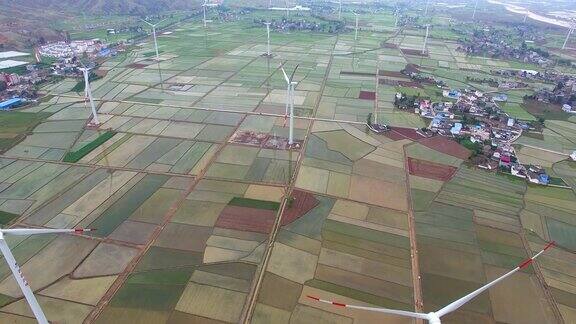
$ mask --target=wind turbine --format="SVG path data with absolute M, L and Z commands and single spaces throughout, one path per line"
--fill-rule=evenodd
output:
M 477 9 L 478 4 L 478 0 L 476 0 L 475 3 L 474 9 L 473 11 L 472 20 L 475 20 L 475 17 Z
M 270 41 L 270 27 L 271 23 L 270 22 L 266 22 L 265 24 L 267 29 L 267 51 L 266 55 L 269 57 L 271 56 Z
M 89 100 L 91 108 L 92 114 L 92 120 L 91 124 L 95 126 L 99 126 L 99 122 L 98 118 L 97 113 L 93 99 L 91 89 L 89 82 L 89 73 L 90 69 L 85 66 L 82 63 L 83 67 L 78 69 L 83 72 L 83 74 L 85 85 L 85 97 Z
M 328 300 L 321 299 L 317 297 L 308 295 L 307 297 L 316 301 L 334 305 L 341 307 L 391 314 L 401 316 L 427 320 L 429 324 L 441 324 L 441 317 L 453 312 L 479 295 L 483 292 L 517 272 L 529 266 L 534 260 L 551 247 L 555 245 L 555 242 L 550 242 L 539 252 L 532 257 L 525 260 L 512 270 L 500 277 L 459 299 L 455 301 L 435 312 L 425 313 L 421 313 L 375 307 L 349 305 Z
M 342 7 L 342 0 L 339 1 L 338 17 L 339 21 L 341 19 Z
M 289 16 L 289 13 L 288 0 L 285 0 L 286 15 L 288 19 Z
M 203 4 L 202 3 L 203 11 L 203 24 L 205 29 L 207 26 L 207 22 L 212 22 L 212 20 L 207 20 L 206 17 L 206 8 L 209 7 L 215 7 L 219 5 L 217 4 L 208 3 L 209 0 L 205 0 Z
M 157 63 L 159 72 L 160 82 L 161 89 L 163 90 L 163 81 L 162 74 L 160 68 L 160 62 L 156 33 L 156 26 L 167 19 L 167 18 L 160 21 L 155 24 L 152 24 L 147 21 L 143 19 L 139 19 L 141 20 L 147 24 L 152 27 L 153 38 L 154 42 L 156 58 Z
M 429 0 L 426 0 L 425 10 L 424 15 L 424 17 L 427 17 L 428 12 Z
M 47 319 L 23 274 L 21 269 L 5 240 L 5 236 L 21 236 L 41 234 L 75 233 L 79 234 L 85 232 L 92 231 L 95 229 L 30 229 L 20 228 L 18 229 L 0 229 L 0 249 L 9 267 L 33 313 L 39 324 L 47 324 L 49 323 Z
M 571 25 L 569 28 L 569 30 L 566 36 L 565 40 L 563 44 L 562 49 L 563 50 L 565 49 L 571 35 L 574 29 L 574 26 Z
M 395 17 L 396 15 L 395 23 L 394 27 L 396 28 L 398 27 L 399 17 L 399 9 L 397 8 L 395 12 Z
M 293 139 L 294 117 L 294 97 L 295 87 L 298 83 L 293 81 L 294 76 L 298 68 L 298 64 L 294 70 L 291 76 L 289 77 L 282 66 L 281 69 L 287 84 L 286 100 L 286 104 L 285 119 L 289 113 L 289 141 L 288 143 L 291 147 L 294 143 Z
M 354 38 L 356 42 L 358 35 L 358 15 L 359 17 L 358 13 L 354 12 L 355 18 L 355 38 Z
M 424 41 L 422 51 L 423 56 L 425 53 L 426 55 L 427 45 L 427 41 L 429 34 L 429 26 L 431 25 L 426 25 L 426 32 Z

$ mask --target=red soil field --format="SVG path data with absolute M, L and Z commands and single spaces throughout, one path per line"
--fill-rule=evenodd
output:
M 267 234 L 272 228 L 276 216 L 276 212 L 272 210 L 268 210 L 236 206 L 227 206 L 220 214 L 216 222 L 216 227 L 226 228 L 243 231 L 255 232 Z
M 133 63 L 128 65 L 125 67 L 137 69 L 142 69 L 146 67 L 147 65 L 145 64 L 137 63 Z
M 220 214 L 216 222 L 216 227 L 268 234 L 272 229 L 276 215 L 276 211 L 246 207 L 234 206 L 227 206 Z M 289 208 L 285 208 L 281 224 L 283 226 L 291 223 L 305 214 L 315 207 L 319 203 L 312 194 L 295 189 L 292 196 L 294 199 Z
M 454 141 L 450 139 L 443 136 L 434 136 L 434 137 L 423 139 L 418 142 L 430 148 L 440 152 L 446 154 L 456 157 L 463 160 L 467 160 L 470 155 L 470 151 L 461 145 Z
M 360 91 L 359 95 L 359 99 L 368 100 L 372 100 L 372 101 L 376 99 L 376 97 L 375 92 L 369 91 Z
M 313 195 L 313 194 L 298 190 L 294 190 L 292 195 L 293 201 L 290 206 L 290 208 L 285 209 L 282 219 L 281 225 L 283 226 L 291 223 L 297 219 L 301 217 L 307 213 L 312 209 L 318 205 L 318 201 Z
M 429 57 L 429 55 L 428 53 L 422 54 L 422 52 L 421 50 L 413 49 L 405 49 L 401 48 L 401 50 L 404 54 L 408 55 L 419 56 L 425 57 Z
M 398 78 L 407 78 L 405 75 L 400 72 L 396 71 L 392 71 L 380 70 L 378 71 L 378 75 L 383 77 L 384 76 Z
M 419 140 L 423 138 L 423 136 L 417 133 L 418 132 L 414 129 L 410 128 L 392 127 L 390 131 L 386 133 L 387 137 L 388 137 L 393 140 L 399 140 L 408 138 L 414 140 Z
M 412 158 L 408 158 L 408 162 L 409 170 L 410 174 L 412 175 L 443 181 L 447 181 L 451 179 L 454 175 L 457 170 L 457 168 L 450 166 L 435 163 Z

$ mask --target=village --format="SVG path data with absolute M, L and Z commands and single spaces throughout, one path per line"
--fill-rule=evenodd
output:
M 453 138 L 473 152 L 471 162 L 479 168 L 491 171 L 504 172 L 523 179 L 531 183 L 541 185 L 550 185 L 550 177 L 542 167 L 537 165 L 524 165 L 518 158 L 512 144 L 522 135 L 523 131 L 534 131 L 538 126 L 535 121 L 530 123 L 510 118 L 497 104 L 507 101 L 507 95 L 498 93 L 487 93 L 466 89 L 461 90 L 453 89 L 445 89 L 442 94 L 446 101 L 434 102 L 426 98 L 411 96 L 398 92 L 395 96 L 394 105 L 399 109 L 412 110 L 423 118 L 430 120 L 429 126 L 418 131 L 422 134 L 428 136 L 432 133 Z M 572 157 L 576 161 L 576 152 Z

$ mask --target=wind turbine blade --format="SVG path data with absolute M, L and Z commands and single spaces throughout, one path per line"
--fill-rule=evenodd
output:
M 166 19 L 163 19 L 155 23 L 154 26 L 156 26 L 160 24 L 160 23 L 165 21 L 169 19 L 168 18 L 164 18 Z
M 150 26 L 152 26 L 154 25 L 145 20 L 141 18 L 137 18 L 140 20 L 144 22 Z
M 527 267 L 538 257 L 547 250 L 555 245 L 554 240 L 545 246 L 542 250 L 532 257 L 525 260 L 521 263 L 514 269 L 508 272 L 502 276 L 496 279 L 482 287 L 457 300 L 441 309 L 435 313 L 440 317 L 445 315 L 456 310 L 460 307 L 476 297 L 483 292 L 510 276 L 518 271 Z
M 47 234 L 70 233 L 74 233 L 78 234 L 86 232 L 95 231 L 95 229 L 85 229 L 81 228 L 73 229 L 36 229 L 18 228 L 16 229 L 4 229 L 0 230 L 4 235 L 9 235 L 20 236 L 24 235 Z
M 39 324 L 48 324 L 48 321 L 43 312 L 31 289 L 23 275 L 23 274 L 9 247 L 4 239 L 0 239 L 0 250 L 9 266 L 14 277 L 17 282 L 31 309 Z
M 293 71 L 293 72 L 290 78 L 290 82 L 292 81 L 297 70 L 299 66 L 299 64 L 297 64 Z
M 334 305 L 340 307 L 355 309 L 370 311 L 383 313 L 396 315 L 414 318 L 423 319 L 429 319 L 428 314 L 419 313 L 407 311 L 387 309 L 386 308 L 372 307 L 361 306 L 351 305 L 341 303 L 328 300 L 324 300 L 314 296 L 307 295 L 307 297 L 316 301 L 320 302 Z
M 287 75 L 283 67 L 281 67 L 281 70 L 287 83 L 290 84 L 290 80 Z

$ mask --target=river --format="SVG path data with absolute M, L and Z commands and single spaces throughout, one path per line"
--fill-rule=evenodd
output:
M 545 23 L 566 28 L 570 28 L 570 23 L 564 20 L 557 19 L 545 16 L 532 12 L 528 10 L 523 7 L 512 4 L 507 3 L 497 0 L 488 0 L 489 3 L 494 4 L 503 5 L 508 11 L 519 14 L 528 16 L 528 18 Z

